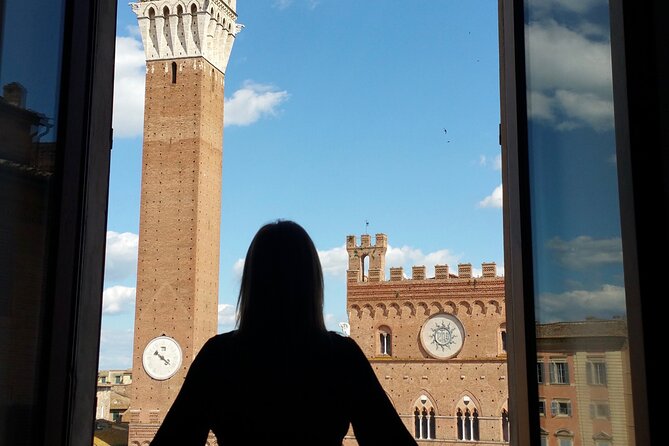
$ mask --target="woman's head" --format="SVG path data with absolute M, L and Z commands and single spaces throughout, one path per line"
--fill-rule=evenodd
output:
M 256 234 L 250 245 L 246 256 L 237 307 L 237 316 L 238 328 L 241 333 L 267 332 L 279 326 L 281 331 L 297 334 L 313 331 L 325 331 L 323 316 L 323 283 L 322 270 L 316 249 L 310 237 L 302 227 L 294 222 L 280 220 L 264 225 Z

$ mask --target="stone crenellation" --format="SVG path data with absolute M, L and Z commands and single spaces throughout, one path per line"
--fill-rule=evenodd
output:
M 359 246 L 354 235 L 347 235 L 346 244 L 349 260 L 347 275 L 347 282 L 351 283 L 380 282 L 385 282 L 385 258 L 388 244 L 387 235 L 380 233 L 375 235 L 375 244 L 371 245 L 371 236 L 367 234 L 362 234 Z M 427 277 L 427 268 L 423 265 L 416 265 L 412 267 L 410 280 L 405 276 L 403 267 L 390 267 L 390 282 L 411 280 L 416 281 L 429 280 L 460 281 L 465 280 L 498 278 L 496 264 L 492 262 L 485 262 L 481 264 L 482 276 L 474 276 L 471 262 L 458 264 L 458 275 L 450 273 L 449 264 L 435 265 L 434 270 L 434 276 Z M 369 266 L 365 266 L 368 259 Z
M 236 23 L 235 0 L 193 0 L 186 2 L 178 0 L 164 0 L 160 1 L 143 1 L 130 4 L 137 17 L 147 61 L 187 58 L 203 57 L 222 73 L 225 72 L 235 38 L 244 26 Z
M 480 276 L 474 277 L 471 263 L 457 264 L 457 274 L 452 273 L 448 265 L 436 265 L 432 277 L 424 265 L 412 266 L 409 279 L 402 268 L 391 266 L 389 278 L 385 277 L 385 257 L 387 253 L 388 237 L 384 234 L 376 234 L 373 241 L 371 235 L 361 235 L 359 245 L 355 236 L 347 235 L 346 244 L 349 260 L 347 275 L 347 306 L 349 334 L 362 349 L 391 401 L 408 428 L 417 438 L 429 440 L 434 444 L 442 445 L 475 441 L 484 446 L 506 444 L 508 439 L 503 427 L 508 419 L 506 351 L 506 322 L 504 278 L 498 275 L 495 263 L 483 263 Z M 463 429 L 470 414 L 477 417 L 476 434 L 468 435 Z M 344 442 L 345 446 L 356 444 L 351 432 Z

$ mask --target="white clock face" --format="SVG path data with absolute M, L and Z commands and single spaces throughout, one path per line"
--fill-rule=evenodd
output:
M 182 351 L 180 346 L 173 338 L 166 336 L 160 336 L 151 340 L 147 345 L 143 354 L 143 366 L 148 375 L 157 380 L 166 380 L 175 374 L 181 365 L 182 361 Z
M 440 359 L 447 359 L 452 357 L 460 351 L 463 345 L 465 333 L 462 324 L 455 316 L 449 314 L 441 313 L 429 318 L 423 325 L 420 333 L 420 337 L 422 345 L 429 354 L 435 358 Z

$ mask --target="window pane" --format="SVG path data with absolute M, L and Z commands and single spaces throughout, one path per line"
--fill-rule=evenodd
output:
M 525 0 L 525 18 L 528 136 L 535 313 L 537 325 L 537 354 L 559 356 L 565 360 L 549 362 L 549 386 L 539 385 L 539 396 L 560 400 L 552 416 L 541 417 L 540 424 L 547 433 L 562 429 L 565 416 L 574 417 L 568 428 L 574 435 L 559 439 L 559 445 L 587 444 L 602 433 L 613 436 L 619 445 L 627 444 L 634 431 L 634 420 L 627 410 L 631 405 L 624 282 L 617 182 L 615 134 L 614 130 L 609 11 L 608 0 L 596 0 L 574 3 L 557 1 Z M 613 416 L 592 418 L 589 413 L 593 400 L 607 404 Z M 603 357 L 592 362 L 592 355 Z
M 51 0 L 37 5 L 33 2 L 7 0 L 0 2 L 0 136 L 0 291 L 0 420 L 0 445 L 35 445 L 41 430 L 38 417 L 43 406 L 38 389 L 46 377 L 40 376 L 40 361 L 46 357 L 43 335 L 43 321 L 49 304 L 46 289 L 47 266 L 49 262 L 49 246 L 54 228 L 51 217 L 59 206 L 50 199 L 55 177 L 56 137 L 60 83 L 61 52 L 64 0 Z

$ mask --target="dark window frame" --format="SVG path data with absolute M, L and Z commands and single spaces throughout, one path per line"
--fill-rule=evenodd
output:
M 111 128 L 117 3 L 112 0 L 89 1 L 83 0 L 67 0 L 65 4 L 65 15 L 61 72 L 56 169 L 58 173 L 51 200 L 55 205 L 55 236 L 49 248 L 54 254 L 49 260 L 46 292 L 49 296 L 45 322 L 46 356 L 45 365 L 40 371 L 41 412 L 38 416 L 42 431 L 41 444 L 55 443 L 68 446 L 89 446 L 94 430 L 96 389 L 106 234 L 110 155 L 112 140 Z
M 647 390 L 662 385 L 659 368 L 648 366 L 646 352 L 652 351 L 653 328 L 659 325 L 659 312 L 655 310 L 654 290 L 663 288 L 662 278 L 666 275 L 663 263 L 655 261 L 652 253 L 669 251 L 669 137 L 669 60 L 666 56 L 666 48 L 669 44 L 669 29 L 661 19 L 669 15 L 669 2 L 658 0 L 639 2 L 631 0 L 609 0 L 613 86 L 619 195 L 629 342 L 633 410 L 635 425 L 636 444 L 652 444 L 651 438 L 661 439 L 660 402 L 658 392 L 652 393 Z M 499 0 L 500 71 L 501 127 L 504 237 L 505 251 L 508 342 L 509 408 L 515 415 L 511 424 L 511 438 L 514 445 L 540 445 L 539 417 L 533 409 L 538 397 L 534 311 L 533 265 L 530 216 L 525 63 L 524 0 Z

